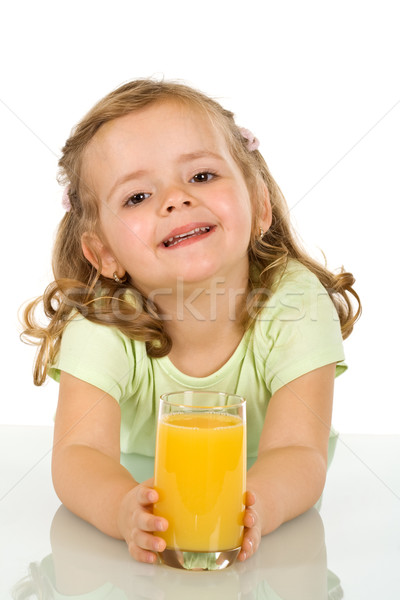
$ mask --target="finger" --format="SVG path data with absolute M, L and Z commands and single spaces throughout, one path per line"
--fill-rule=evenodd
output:
M 251 509 L 246 509 L 245 512 L 243 519 L 243 523 L 246 528 L 250 528 L 254 527 L 257 523 L 257 515 L 255 511 Z
M 150 532 L 165 531 L 168 527 L 168 521 L 164 518 L 159 516 L 155 516 L 153 513 L 141 510 L 136 512 L 135 524 L 139 530 Z
M 144 563 L 152 564 L 156 563 L 158 559 L 156 553 L 145 550 L 139 547 L 135 544 L 131 544 L 128 546 L 130 554 L 136 561 Z
M 244 538 L 239 556 L 239 557 L 242 561 L 251 557 L 254 551 L 253 542 L 250 538 Z
M 254 554 L 257 549 L 259 545 L 260 539 L 256 532 L 256 529 L 251 529 L 246 532 L 244 536 L 242 545 L 241 550 L 238 556 L 238 560 L 243 561 L 248 559 Z
M 256 500 L 255 494 L 253 492 L 249 491 L 246 492 L 246 497 L 245 502 L 246 506 L 251 506 L 255 504 Z
M 134 541 L 136 546 L 144 550 L 156 553 L 165 550 L 166 544 L 165 540 L 150 533 L 142 531 L 137 531 L 134 536 Z
M 157 491 L 151 488 L 141 485 L 137 487 L 137 493 L 136 497 L 139 504 L 143 506 L 148 506 L 158 501 L 159 497 Z
M 244 536 L 243 545 L 242 543 L 242 548 L 246 553 L 247 556 L 251 556 L 255 552 L 258 547 L 259 543 L 259 539 L 257 535 L 253 533 L 253 529 L 252 531 L 249 530 L 248 534 Z

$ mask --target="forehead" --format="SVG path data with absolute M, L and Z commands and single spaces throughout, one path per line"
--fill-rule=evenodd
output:
M 169 100 L 156 103 L 112 120 L 102 125 L 88 145 L 84 157 L 85 162 L 89 162 L 94 153 L 97 160 L 102 157 L 108 160 L 128 149 L 132 152 L 136 151 L 143 158 L 156 157 L 158 153 L 179 146 L 181 152 L 192 151 L 196 145 L 196 150 L 205 149 L 212 151 L 229 154 L 222 128 L 214 117 L 201 107 Z

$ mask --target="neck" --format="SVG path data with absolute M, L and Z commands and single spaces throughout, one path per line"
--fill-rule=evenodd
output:
M 248 276 L 246 272 L 242 277 L 236 276 L 233 281 L 227 282 L 225 278 L 214 278 L 207 282 L 195 283 L 188 283 L 178 279 L 172 288 L 157 290 L 147 296 L 157 304 L 167 324 L 188 323 L 189 328 L 199 323 L 208 324 L 229 321 L 233 322 L 238 320 L 241 308 L 246 301 L 246 296 L 248 288 Z
M 149 296 L 158 306 L 163 316 L 166 329 L 172 340 L 173 348 L 170 355 L 170 359 L 184 356 L 188 351 L 193 356 L 210 352 L 211 347 L 220 347 L 220 358 L 215 362 L 223 362 L 231 355 L 244 333 L 241 323 L 241 314 L 246 302 L 248 287 L 248 274 L 244 273 L 242 277 L 237 276 L 227 284 L 226 280 L 221 278 L 215 278 L 205 284 L 191 284 L 178 280 L 173 289 L 165 290 L 160 290 L 158 295 Z

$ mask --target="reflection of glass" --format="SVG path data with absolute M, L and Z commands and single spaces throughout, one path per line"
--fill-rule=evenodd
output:
M 35 598 L 67 600 L 154 600 L 159 598 L 165 600 L 222 600 L 226 598 L 232 600 L 337 600 L 343 597 L 338 578 L 332 573 L 327 571 L 323 524 L 319 513 L 314 509 L 282 526 L 273 533 L 263 537 L 259 548 L 251 559 L 220 572 L 188 572 L 166 568 L 160 565 L 146 565 L 133 560 L 125 543 L 108 537 L 61 506 L 55 514 L 51 528 L 51 554 L 38 562 L 30 564 L 29 577 L 15 585 L 11 597 L 15 600 L 31 600 Z M 140 466 L 144 457 L 135 456 L 135 462 Z
M 161 498 L 154 507 L 154 513 L 165 517 L 169 522 L 168 530 L 160 535 L 168 543 L 165 551 L 161 553 L 161 559 L 164 563 L 174 567 L 199 570 L 213 570 L 222 569 L 232 564 L 240 550 L 243 534 L 243 520 L 246 477 L 246 433 L 245 400 L 238 396 L 217 392 L 185 391 L 162 395 L 160 402 L 156 448 L 155 471 L 155 486 Z

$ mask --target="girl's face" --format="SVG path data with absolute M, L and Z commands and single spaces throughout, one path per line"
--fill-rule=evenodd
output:
M 101 238 L 94 241 L 103 263 L 102 274 L 111 278 L 115 270 L 120 276 L 126 271 L 140 290 L 148 294 L 158 288 L 171 288 L 180 280 L 186 284 L 209 285 L 216 277 L 222 278 L 221 283 L 248 282 L 248 260 L 247 251 L 251 233 L 252 209 L 248 190 L 242 173 L 230 154 L 222 134 L 203 113 L 170 101 L 156 104 L 106 123 L 91 141 L 86 151 L 83 167 L 85 181 L 94 191 L 99 201 Z M 84 254 L 93 262 L 89 248 L 90 242 L 83 242 Z

